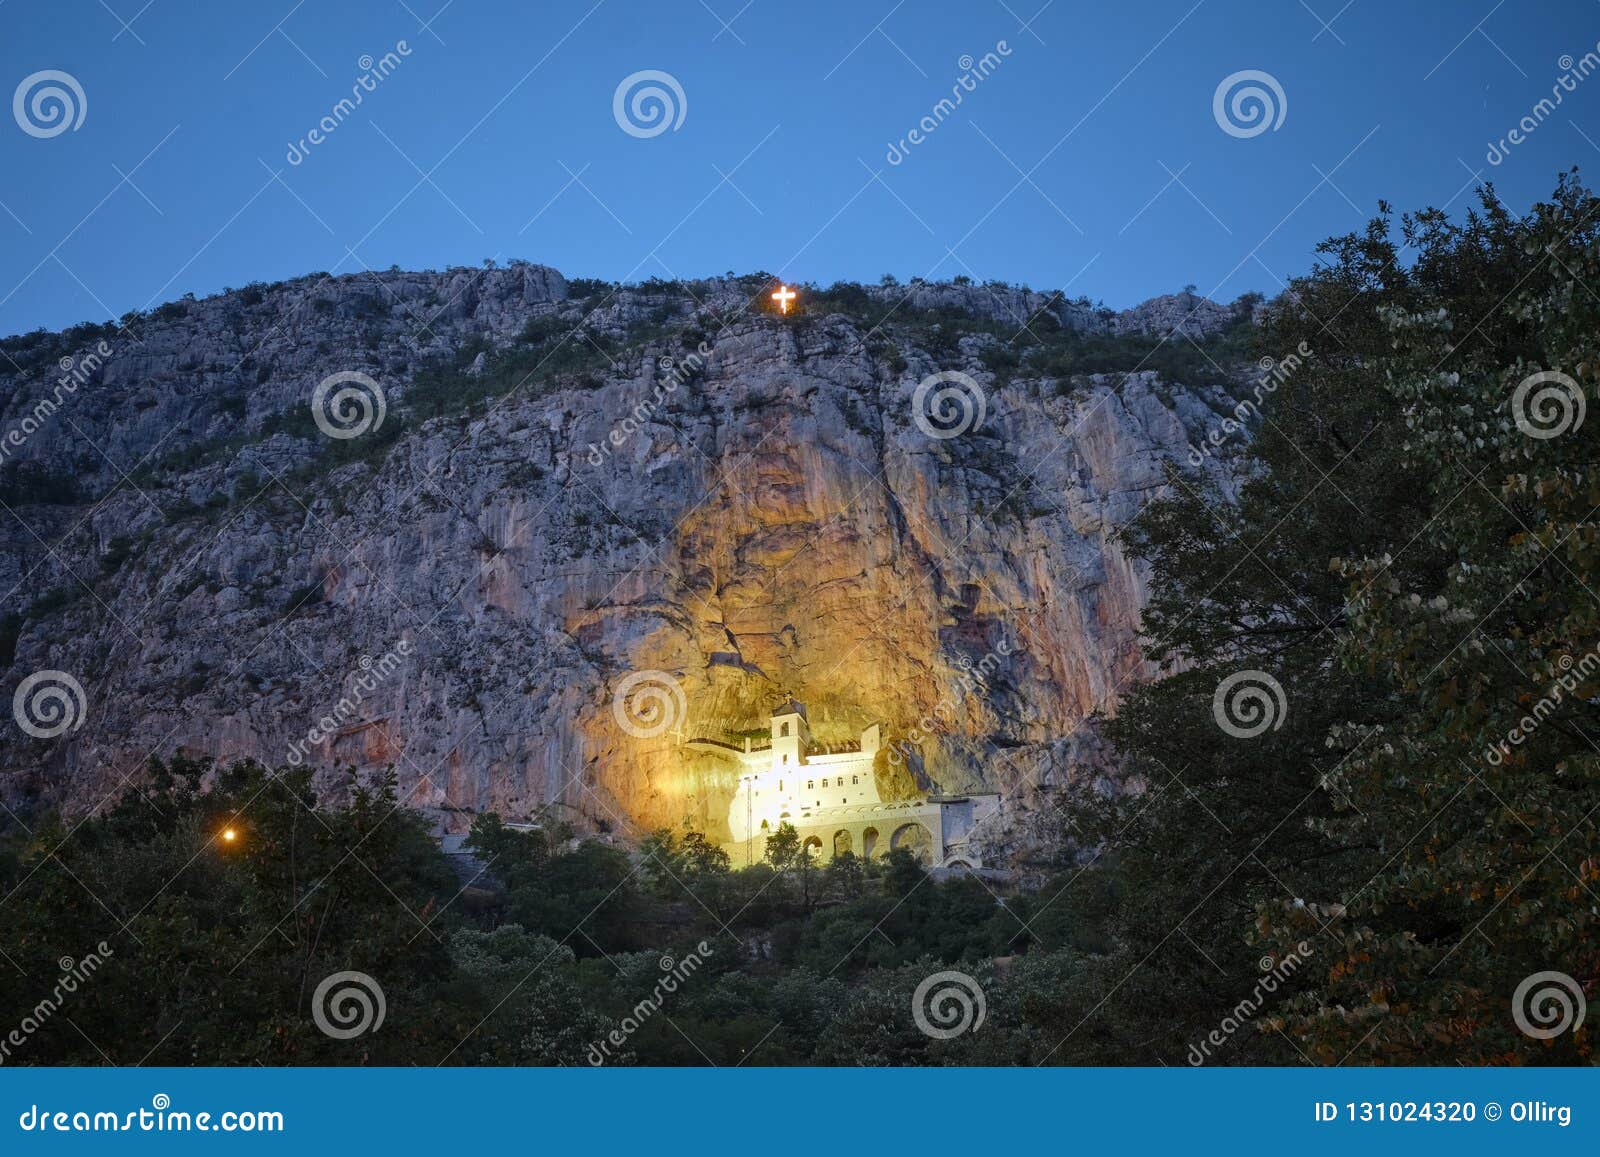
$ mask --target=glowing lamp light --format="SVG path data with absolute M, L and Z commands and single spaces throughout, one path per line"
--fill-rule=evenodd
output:
M 230 827 L 224 829 L 221 834 L 221 839 L 226 843 L 232 843 L 236 841 L 237 835 L 236 830 Z
M 796 292 L 780 282 L 780 289 L 771 293 L 771 298 L 779 304 L 781 312 L 786 313 L 789 307 L 789 303 L 797 297 Z

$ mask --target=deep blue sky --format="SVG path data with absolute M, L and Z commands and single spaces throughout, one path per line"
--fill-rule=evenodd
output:
M 183 295 L 324 270 L 439 267 L 523 256 L 577 276 L 639 279 L 765 269 L 796 281 L 969 274 L 1085 293 L 1120 307 L 1191 282 L 1219 298 L 1266 290 L 1308 265 L 1315 240 L 1359 226 L 1381 196 L 1402 207 L 1469 204 L 1476 172 L 1519 207 L 1549 191 L 1560 168 L 1600 166 L 1600 74 L 1585 81 L 1499 166 L 1485 152 L 1552 90 L 1566 54 L 1579 59 L 1600 41 L 1600 7 L 1590 0 L 1350 0 L 1091 4 L 1036 0 L 746 0 L 490 2 L 486 0 L 255 1 L 7 0 L 0 4 L 0 97 L 40 69 L 70 72 L 88 98 L 81 128 L 38 140 L 0 114 L 0 334 L 102 319 Z M 672 73 L 688 99 L 682 127 L 647 140 L 624 134 L 613 117 L 613 93 L 623 77 L 646 68 Z M 1281 127 L 1246 140 L 1225 134 L 1213 118 L 1213 95 L 1221 78 L 1245 68 L 1272 73 L 1288 100 Z M 284 155 L 356 83 L 363 54 L 379 57 L 403 39 L 411 55 L 299 166 Z M 901 165 L 884 155 L 957 82 L 963 56 L 981 57 L 1004 39 L 1012 52 Z

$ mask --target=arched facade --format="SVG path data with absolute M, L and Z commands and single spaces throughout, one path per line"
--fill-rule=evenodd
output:
M 919 822 L 913 821 L 901 825 L 893 832 L 890 842 L 891 850 L 905 850 L 910 852 L 923 864 L 933 863 L 933 838 L 927 827 Z

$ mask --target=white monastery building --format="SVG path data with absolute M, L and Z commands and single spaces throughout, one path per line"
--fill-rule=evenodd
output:
M 786 822 L 795 827 L 808 851 L 821 863 L 847 851 L 864 858 L 880 857 L 896 848 L 908 848 L 930 867 L 976 869 L 984 866 L 967 841 L 976 823 L 999 811 L 999 794 L 959 796 L 932 795 L 904 800 L 882 800 L 877 787 L 873 761 L 882 746 L 882 730 L 876 722 L 863 731 L 857 743 L 825 747 L 812 742 L 804 705 L 789 700 L 771 717 L 769 743 L 745 739 L 742 746 L 707 737 L 688 740 L 687 748 L 731 760 L 740 766 L 739 787 L 730 806 L 728 820 L 737 862 L 752 862 L 762 856 L 766 839 Z

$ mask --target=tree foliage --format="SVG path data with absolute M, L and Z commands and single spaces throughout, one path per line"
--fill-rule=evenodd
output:
M 1433 210 L 1393 219 L 1386 207 L 1364 232 L 1325 243 L 1322 263 L 1275 303 L 1259 338 L 1270 357 L 1307 345 L 1309 361 L 1268 395 L 1240 469 L 1237 501 L 1182 478 L 1129 529 L 1129 546 L 1152 561 L 1151 653 L 1176 673 L 1129 696 L 1109 734 L 1151 784 L 1151 795 L 1101 807 L 1092 826 L 1139 902 L 1121 911 L 1110 968 L 1130 970 L 1108 996 L 1107 1022 L 1123 1019 L 1163 1057 L 1235 1001 L 1256 957 L 1281 962 L 1304 944 L 1314 961 L 1241 1050 L 1261 1060 L 1427 1063 L 1589 1059 L 1593 1040 L 1587 1027 L 1545 1042 L 1518 1030 L 1511 1003 L 1519 982 L 1535 972 L 1563 972 L 1594 995 L 1600 847 L 1595 827 L 1597 654 L 1595 425 L 1575 423 L 1554 438 L 1527 432 L 1528 375 L 1556 370 L 1545 430 L 1595 392 L 1596 355 L 1597 200 L 1573 180 L 1562 180 L 1552 200 L 1516 217 L 1489 192 L 1461 222 Z M 1282 687 L 1281 703 L 1263 703 L 1274 725 L 1248 738 L 1224 729 L 1223 680 L 1244 671 Z

